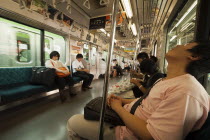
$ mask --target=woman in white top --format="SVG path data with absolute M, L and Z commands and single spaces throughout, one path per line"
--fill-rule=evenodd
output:
M 56 51 L 54 51 L 50 53 L 50 60 L 47 60 L 45 64 L 45 66 L 49 68 L 53 68 L 56 69 L 56 72 L 60 72 L 66 74 L 68 74 L 70 72 L 66 65 L 64 65 L 60 60 L 59 62 L 60 54 Z M 56 81 L 55 79 L 56 85 L 57 85 L 59 89 L 60 97 L 60 98 L 63 103 L 66 99 L 66 97 L 64 95 L 63 91 L 65 87 L 65 86 L 67 82 L 70 88 L 69 89 L 69 93 L 72 97 L 72 95 L 77 95 L 74 93 L 72 93 L 71 88 L 73 87 L 74 83 L 74 82 L 71 76 L 69 75 L 65 77 L 60 77 L 56 76 Z M 64 67 L 67 69 L 65 70 L 58 69 L 61 68 Z

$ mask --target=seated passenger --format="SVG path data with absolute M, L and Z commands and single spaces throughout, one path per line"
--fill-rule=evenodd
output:
M 126 61 L 124 64 L 124 70 L 129 71 L 130 71 L 130 67 L 128 63 Z
M 167 77 L 163 79 L 154 85 L 149 94 L 142 102 L 142 103 L 136 110 L 134 115 L 130 114 L 130 110 L 133 105 L 138 99 L 123 99 L 120 97 L 112 95 L 108 99 L 108 104 L 121 118 L 124 122 L 126 126 L 118 126 L 113 129 L 111 129 L 109 124 L 105 123 L 104 132 L 104 139 L 115 140 L 135 140 L 139 139 L 144 140 L 184 140 L 189 133 L 190 132 L 195 131 L 201 128 L 207 118 L 209 110 L 209 95 L 201 84 L 196 80 L 200 77 L 210 72 L 210 42 L 195 42 L 184 45 L 179 45 L 166 54 L 166 58 L 168 62 L 168 70 Z M 69 132 L 69 136 L 76 138 L 80 137 L 92 140 L 97 139 L 98 131 L 98 121 L 93 121 L 85 120 L 83 115 L 75 115 L 69 119 L 67 126 Z
M 104 78 L 105 77 L 106 69 L 106 62 L 104 58 L 102 58 L 101 60 L 100 58 L 99 69 L 99 78 Z
M 117 76 L 123 75 L 122 68 L 121 67 L 118 63 L 116 59 L 114 59 L 112 63 L 112 69 L 117 71 Z
M 66 74 L 68 74 L 70 72 L 66 65 L 64 65 L 60 60 L 59 62 L 60 54 L 56 51 L 54 51 L 50 53 L 50 60 L 47 60 L 45 64 L 45 66 L 49 68 L 53 68 L 56 69 L 56 72 L 60 72 Z M 55 81 L 58 86 L 59 90 L 60 96 L 61 101 L 63 102 L 67 99 L 66 98 L 64 94 L 64 90 L 65 86 L 67 82 L 69 86 L 69 92 L 70 96 L 73 96 L 77 94 L 75 93 L 73 93 L 71 89 L 73 87 L 74 83 L 74 82 L 71 76 L 69 75 L 65 77 L 58 77 L 57 75 Z M 64 66 L 66 70 L 63 70 L 59 68 L 63 68 Z
M 150 56 L 150 59 L 154 61 L 156 64 L 158 62 L 158 58 L 154 56 Z
M 149 57 L 147 53 L 146 52 L 142 52 L 137 55 L 137 60 L 139 63 L 140 66 L 141 64 L 141 62 L 145 59 L 149 59 Z M 143 75 L 142 73 L 131 70 L 131 72 L 134 76 L 135 77 L 140 78 L 144 78 L 146 76 L 147 79 L 147 75 Z
M 151 86 L 159 79 L 164 77 L 164 75 L 158 71 L 158 68 L 154 61 L 153 61 L 150 59 L 146 59 L 141 62 L 140 69 L 143 74 L 148 75 L 148 79 L 147 79 L 143 82 L 140 81 L 135 79 L 131 79 L 131 83 L 135 84 L 136 86 L 132 89 L 134 94 L 135 98 L 137 98 L 144 95 Z
M 88 89 L 92 89 L 92 87 L 90 86 L 94 77 L 94 75 L 90 74 L 88 69 L 85 69 L 83 63 L 82 64 L 83 55 L 81 54 L 77 54 L 75 62 L 74 60 L 72 64 L 73 71 L 73 75 L 81 78 L 82 80 L 83 78 L 82 90 L 86 91 L 84 90 Z

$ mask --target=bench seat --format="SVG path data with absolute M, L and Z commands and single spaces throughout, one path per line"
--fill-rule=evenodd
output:
M 3 104 L 14 101 L 29 97 L 33 95 L 38 94 L 45 92 L 51 91 L 57 89 L 57 87 L 55 84 L 51 87 L 47 87 L 43 85 L 36 85 L 30 84 L 30 80 L 32 75 L 32 67 L 12 67 L 8 68 L 0 68 L 0 103 L 4 103 Z M 73 79 L 75 84 L 81 81 L 83 80 L 79 77 L 74 77 L 73 75 Z

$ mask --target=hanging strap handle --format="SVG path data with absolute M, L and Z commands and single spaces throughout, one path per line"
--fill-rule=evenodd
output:
M 149 95 L 149 93 L 154 86 L 155 85 L 160 81 L 163 79 L 161 78 L 157 80 L 149 89 L 145 95 L 140 98 L 140 99 L 135 102 L 130 111 L 130 113 L 134 115 L 135 112 L 138 106 L 141 105 L 142 101 Z

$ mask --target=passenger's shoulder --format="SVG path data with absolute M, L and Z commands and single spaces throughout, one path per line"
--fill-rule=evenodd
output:
M 186 79 L 182 81 L 180 87 L 183 91 L 185 91 L 184 93 L 190 96 L 202 104 L 204 104 L 206 107 L 207 103 L 209 106 L 209 96 L 207 92 L 202 85 L 198 82 L 194 76 L 189 76 L 185 78 Z

